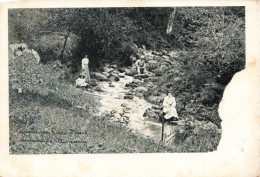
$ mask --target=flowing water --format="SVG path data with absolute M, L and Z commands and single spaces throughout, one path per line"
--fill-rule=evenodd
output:
M 147 136 L 157 141 L 161 141 L 162 128 L 162 124 L 157 120 L 146 118 L 143 115 L 146 109 L 152 107 L 152 104 L 146 101 L 145 99 L 134 96 L 133 100 L 129 99 L 124 99 L 125 94 L 130 90 L 124 86 L 128 83 L 130 83 L 133 81 L 133 77 L 129 76 L 125 76 L 124 78 L 120 78 L 119 82 L 111 82 L 114 87 L 110 87 L 108 82 L 100 82 L 99 85 L 103 90 L 105 92 L 95 92 L 95 95 L 100 96 L 101 100 L 100 114 L 107 112 L 105 111 L 112 112 L 118 119 L 123 115 L 129 118 L 129 122 L 127 125 L 129 128 L 140 133 L 144 136 Z M 164 129 L 165 136 L 169 136 L 171 133 L 172 126 L 165 124 Z

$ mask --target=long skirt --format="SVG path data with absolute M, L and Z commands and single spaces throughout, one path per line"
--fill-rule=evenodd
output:
M 83 68 L 81 74 L 85 76 L 85 80 L 86 82 L 90 82 L 90 77 L 88 65 L 87 67 L 86 65 L 84 70 Z
M 165 106 L 163 109 L 164 114 L 165 112 L 165 117 L 164 115 L 165 119 L 169 119 L 173 117 L 177 117 L 178 118 L 177 112 L 175 107 L 171 106 Z

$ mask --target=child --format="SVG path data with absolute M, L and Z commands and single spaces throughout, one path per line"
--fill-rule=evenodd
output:
M 85 80 L 85 76 L 81 75 L 80 75 L 78 79 L 76 81 L 76 87 L 82 87 L 87 88 L 88 85 Z

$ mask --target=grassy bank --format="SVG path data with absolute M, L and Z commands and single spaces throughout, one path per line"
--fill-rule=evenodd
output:
M 43 97 L 43 96 L 27 94 L 20 94 L 18 93 L 10 95 L 10 152 L 16 154 L 44 154 L 52 153 L 56 154 L 77 153 L 118 153 L 141 152 L 172 152 L 174 149 L 160 145 L 149 139 L 144 138 L 137 134 L 132 132 L 125 127 L 108 121 L 110 115 L 104 115 L 100 117 L 93 116 L 93 109 L 97 109 L 96 104 L 91 105 L 87 108 L 83 109 L 75 107 L 69 100 L 56 97 L 55 99 L 55 94 Z M 76 89 L 79 98 L 83 98 L 93 99 L 90 95 L 83 93 L 81 89 Z

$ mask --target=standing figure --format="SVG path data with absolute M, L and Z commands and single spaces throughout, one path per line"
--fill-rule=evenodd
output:
M 135 64 L 137 68 L 137 72 L 140 76 L 141 73 L 144 74 L 147 72 L 145 63 L 144 58 L 144 56 L 141 56 L 140 59 L 138 59 L 135 63 Z
M 85 76 L 85 80 L 86 82 L 90 82 L 90 77 L 88 63 L 89 65 L 89 60 L 87 55 L 85 55 L 85 56 L 82 60 L 82 71 L 83 69 L 82 74 L 83 75 Z
M 175 97 L 173 97 L 171 93 L 167 93 L 169 94 L 164 98 L 163 105 L 163 111 L 165 114 L 165 119 L 169 119 L 174 118 L 174 117 L 178 119 L 178 117 L 176 109 L 176 104 Z

